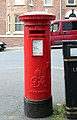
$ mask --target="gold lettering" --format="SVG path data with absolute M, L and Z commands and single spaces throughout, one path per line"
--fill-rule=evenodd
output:
M 73 72 L 77 72 L 77 67 L 73 67 Z

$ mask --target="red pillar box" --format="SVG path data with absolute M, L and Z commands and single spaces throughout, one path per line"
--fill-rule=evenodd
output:
M 19 19 L 23 21 L 24 23 L 24 109 L 25 113 L 28 117 L 37 118 L 44 117 L 48 116 L 52 114 L 52 104 L 51 87 L 51 71 L 50 54 L 50 20 L 54 20 L 55 18 L 55 16 L 51 14 L 39 12 L 30 12 L 19 16 Z

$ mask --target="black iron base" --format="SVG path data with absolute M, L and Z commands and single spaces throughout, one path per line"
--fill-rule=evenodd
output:
M 48 100 L 36 101 L 32 101 L 25 98 L 24 99 L 24 112 L 27 117 L 36 118 L 41 118 L 46 117 L 51 115 L 53 111 L 52 108 L 52 98 L 46 99 Z

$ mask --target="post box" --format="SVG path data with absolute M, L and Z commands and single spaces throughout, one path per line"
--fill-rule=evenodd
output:
M 73 119 L 72 118 L 74 119 L 77 118 L 77 41 L 63 41 L 63 50 L 64 62 L 64 66 L 65 80 L 65 87 L 66 101 L 66 114 L 67 118 Z
M 52 115 L 52 103 L 51 86 L 51 71 L 50 54 L 50 20 L 54 20 L 56 16 L 48 13 L 38 12 L 29 12 L 24 14 L 23 14 L 19 16 L 19 19 L 23 21 L 24 23 L 24 107 L 25 115 L 29 116 L 27 117 L 37 118 L 49 116 L 51 113 Z

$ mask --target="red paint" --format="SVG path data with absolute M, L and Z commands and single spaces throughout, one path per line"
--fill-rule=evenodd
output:
M 67 20 L 56 20 L 51 23 L 51 26 L 58 25 L 59 25 L 59 29 L 56 31 L 51 31 L 51 44 L 54 45 L 60 43 L 61 45 L 61 41 L 64 40 L 77 40 L 77 20 L 75 19 L 71 19 Z M 64 25 L 63 26 L 63 24 L 64 24 Z M 66 27 L 66 28 L 65 29 L 65 27 Z
M 55 16 L 50 14 L 44 13 L 45 14 L 38 12 L 40 13 L 34 12 L 35 13 L 30 12 L 32 13 L 27 13 L 20 16 L 19 17 L 20 20 L 24 21 L 24 97 L 31 100 L 40 100 L 47 99 L 51 97 L 51 71 L 50 54 L 50 20 L 56 19 L 55 18 Z

